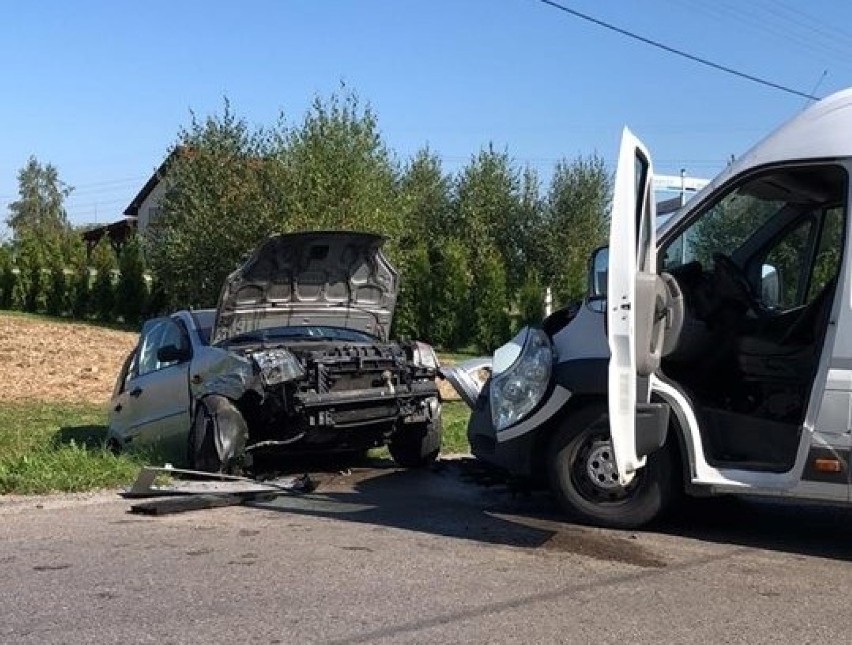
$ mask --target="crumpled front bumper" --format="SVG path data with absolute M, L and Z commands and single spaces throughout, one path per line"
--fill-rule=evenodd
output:
M 557 417 L 556 413 L 563 408 L 570 398 L 572 392 L 554 383 L 536 410 L 528 417 L 498 433 L 493 424 L 489 394 L 488 381 L 479 381 L 474 374 L 491 365 L 491 358 L 480 358 L 469 360 L 452 367 L 441 368 L 441 375 L 448 380 L 461 397 L 471 408 L 471 415 L 468 425 L 468 439 L 472 454 L 479 459 L 504 469 L 515 475 L 529 476 L 534 474 L 535 447 L 541 432 L 546 431 Z

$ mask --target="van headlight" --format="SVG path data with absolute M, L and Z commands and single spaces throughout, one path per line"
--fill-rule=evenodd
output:
M 490 385 L 490 400 L 493 426 L 498 432 L 516 423 L 529 414 L 541 401 L 548 387 L 551 375 L 553 362 L 553 350 L 548 336 L 541 329 L 529 329 L 521 352 L 509 368 L 502 372 L 493 376 Z

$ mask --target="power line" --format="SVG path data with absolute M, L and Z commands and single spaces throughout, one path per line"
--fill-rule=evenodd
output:
M 800 97 L 816 101 L 818 97 L 734 69 L 686 52 L 664 44 L 660 42 L 621 28 L 589 15 L 575 10 L 551 0 L 539 0 L 539 2 L 578 18 L 651 46 L 714 69 L 775 89 Z

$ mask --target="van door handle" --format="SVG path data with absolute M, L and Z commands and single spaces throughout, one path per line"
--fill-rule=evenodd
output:
M 135 398 L 141 395 L 143 391 L 142 388 L 137 386 L 132 390 L 129 393 L 129 395 Z

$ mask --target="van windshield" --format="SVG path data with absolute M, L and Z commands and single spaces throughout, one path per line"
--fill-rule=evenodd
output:
M 792 221 L 815 211 L 832 207 L 842 202 L 845 190 L 845 173 L 837 167 L 783 168 L 755 177 L 731 190 L 701 213 L 692 223 L 662 249 L 660 258 L 663 270 L 668 270 L 687 263 L 698 262 L 705 270 L 712 266 L 714 253 L 732 256 L 774 219 Z

